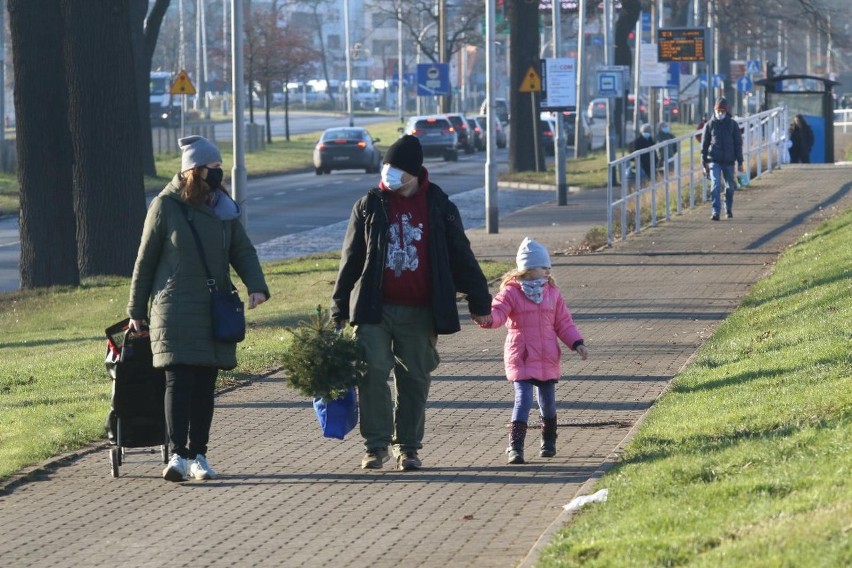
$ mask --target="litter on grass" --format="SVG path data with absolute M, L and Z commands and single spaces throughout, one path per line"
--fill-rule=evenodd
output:
M 606 502 L 608 494 L 608 489 L 601 489 L 593 494 L 577 497 L 562 507 L 567 511 L 571 511 L 578 510 L 582 507 L 590 503 L 599 502 Z

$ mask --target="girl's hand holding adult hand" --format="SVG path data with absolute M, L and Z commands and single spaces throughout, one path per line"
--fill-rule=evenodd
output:
M 248 309 L 252 309 L 257 306 L 265 302 L 267 298 L 265 294 L 261 293 L 251 293 L 249 296 L 249 300 Z
M 472 319 L 481 327 L 486 328 L 490 327 L 493 321 L 492 317 L 489 313 L 488 315 L 476 316 L 478 315 L 471 315 Z

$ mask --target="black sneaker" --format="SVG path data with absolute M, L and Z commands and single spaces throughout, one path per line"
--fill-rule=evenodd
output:
M 726 216 L 726 218 L 730 219 L 733 218 L 733 215 L 731 211 L 727 211 Z
M 361 465 L 361 469 L 381 469 L 384 463 L 388 461 L 390 457 L 386 448 L 373 448 L 367 450 L 362 460 Z
M 420 469 L 422 467 L 422 463 L 416 452 L 411 451 L 407 451 L 399 454 L 397 461 L 397 466 L 399 470 L 406 471 L 411 471 Z
M 710 221 L 719 221 L 720 218 L 718 214 L 713 214 L 710 219 L 712 220 Z

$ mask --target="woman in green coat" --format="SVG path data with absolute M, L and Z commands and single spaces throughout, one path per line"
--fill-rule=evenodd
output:
M 165 369 L 166 383 L 165 407 L 171 458 L 162 476 L 169 481 L 185 481 L 188 476 L 197 479 L 210 479 L 217 476 L 205 458 L 214 408 L 214 393 L 218 370 L 236 368 L 236 344 L 217 341 L 213 337 L 207 273 L 190 225 L 194 226 L 199 236 L 209 270 L 219 290 L 231 290 L 230 267 L 234 268 L 248 290 L 248 308 L 252 309 L 269 298 L 269 293 L 255 249 L 239 220 L 240 208 L 221 186 L 223 175 L 221 155 L 215 145 L 201 136 L 190 136 L 179 140 L 182 153 L 182 169 L 152 202 L 148 211 L 132 278 L 128 311 L 131 329 L 150 333 L 154 367 Z

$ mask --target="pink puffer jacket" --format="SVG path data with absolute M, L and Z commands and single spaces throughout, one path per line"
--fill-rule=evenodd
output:
M 544 287 L 542 303 L 537 304 L 527 298 L 516 281 L 510 281 L 496 296 L 492 302 L 492 324 L 488 327 L 497 328 L 505 323 L 508 331 L 504 347 L 504 362 L 508 380 L 515 381 L 527 379 L 558 380 L 561 374 L 560 360 L 561 350 L 557 338 L 574 350 L 576 342 L 584 340 L 572 318 L 558 287 L 549 284 Z

